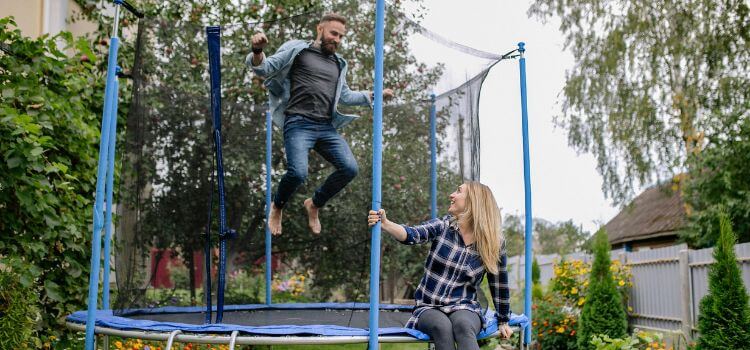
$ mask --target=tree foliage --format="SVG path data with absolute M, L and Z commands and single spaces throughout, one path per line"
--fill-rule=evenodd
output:
M 747 2 L 743 0 L 671 0 L 649 1 L 590 0 L 578 1 L 554 0 L 535 0 L 528 13 L 544 20 L 555 16 L 561 21 L 560 29 L 566 37 L 565 45 L 573 54 L 576 64 L 567 74 L 566 84 L 563 90 L 562 113 L 556 121 L 568 131 L 568 143 L 579 151 L 593 154 L 597 159 L 597 168 L 603 179 L 603 192 L 617 204 L 625 204 L 639 187 L 684 171 L 688 156 L 700 151 L 705 136 L 712 137 L 725 131 L 721 122 L 746 112 L 750 95 L 750 20 Z
M 686 182 L 684 199 L 689 206 L 688 229 L 684 231 L 683 238 L 693 246 L 706 247 L 715 245 L 719 239 L 721 228 L 721 212 L 724 211 L 738 237 L 739 242 L 750 242 L 750 166 L 750 118 L 747 114 L 730 119 L 725 124 L 723 134 L 709 137 L 707 147 L 701 152 L 690 157 L 690 166 L 693 170 Z
M 575 225 L 572 220 L 554 223 L 541 219 L 535 219 L 535 231 L 540 248 L 539 254 L 556 254 L 565 255 L 575 252 L 580 249 L 589 236 L 589 232 L 583 231 L 582 227 Z
M 503 220 L 503 236 L 506 242 L 507 257 L 524 255 L 525 231 L 521 216 L 510 214 L 506 214 Z
M 74 40 L 68 32 L 53 37 L 45 36 L 35 39 L 23 37 L 11 18 L 2 18 L 0 22 L 0 153 L 0 258 L 20 275 L 18 282 L 39 297 L 36 306 L 43 315 L 37 329 L 54 334 L 62 329 L 61 318 L 84 306 L 85 287 L 87 283 L 92 219 L 92 205 L 96 173 L 103 80 L 96 65 L 98 57 L 85 40 Z M 59 41 L 75 55 L 69 56 L 57 46 Z M 27 267 L 20 270 L 14 261 Z
M 0 266 L 0 314 L 0 348 L 7 349 L 31 349 L 33 345 L 39 347 L 40 343 L 35 342 L 32 336 L 37 327 L 37 322 L 41 316 L 38 309 L 39 300 L 34 290 L 34 286 L 29 283 L 21 283 L 21 276 L 27 273 L 29 265 L 14 257 L 6 258 Z

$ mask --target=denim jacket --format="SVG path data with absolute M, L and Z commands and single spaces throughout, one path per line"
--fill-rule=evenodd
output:
M 246 57 L 246 64 L 251 67 L 255 74 L 265 78 L 264 84 L 269 92 L 269 106 L 272 113 L 273 121 L 278 127 L 283 128 L 285 116 L 284 112 L 287 107 L 290 96 L 291 85 L 289 77 L 289 73 L 296 57 L 301 51 L 310 46 L 312 42 L 300 40 L 290 40 L 283 44 L 274 55 L 265 58 L 257 67 L 252 64 L 252 52 Z M 333 126 L 338 129 L 358 118 L 358 116 L 339 113 L 337 107 L 339 103 L 346 105 L 371 105 L 370 91 L 352 91 L 348 86 L 345 79 L 347 68 L 347 62 L 337 54 L 335 54 L 340 70 L 334 101 L 332 120 Z

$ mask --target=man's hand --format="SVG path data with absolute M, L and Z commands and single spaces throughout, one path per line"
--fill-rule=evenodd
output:
M 394 93 L 392 89 L 387 89 L 387 88 L 383 90 L 383 96 L 384 100 L 389 100 L 393 98 L 394 97 Z M 371 100 L 375 101 L 374 100 L 374 92 L 375 91 L 371 92 Z
M 384 89 L 383 92 L 383 97 L 385 100 L 389 100 L 393 98 L 394 97 L 394 93 L 392 89 Z
M 260 49 L 260 50 L 264 49 L 268 42 L 268 40 L 264 33 L 258 32 L 251 37 L 252 48 L 255 49 Z

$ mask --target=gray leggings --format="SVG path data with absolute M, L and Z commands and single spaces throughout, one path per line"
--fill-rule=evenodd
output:
M 476 338 L 481 329 L 481 321 L 478 315 L 474 312 L 466 310 L 460 310 L 453 312 L 448 315 L 439 310 L 433 309 L 429 309 L 420 314 L 416 328 L 430 336 L 435 345 L 435 350 L 453 350 L 457 349 L 466 350 L 480 350 Z

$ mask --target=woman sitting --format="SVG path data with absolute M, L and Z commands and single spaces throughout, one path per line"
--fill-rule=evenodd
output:
M 415 292 L 416 307 L 406 327 L 418 329 L 430 336 L 438 350 L 478 350 L 477 335 L 485 325 L 477 298 L 477 293 L 486 271 L 497 316 L 500 337 L 509 338 L 513 330 L 507 325 L 510 318 L 509 291 L 504 240 L 501 233 L 501 214 L 489 187 L 478 182 L 467 182 L 450 195 L 449 215 L 414 226 L 399 225 L 387 219 L 385 210 L 368 212 L 368 225 L 373 226 L 380 220 L 383 229 L 401 243 L 410 245 L 431 242 L 430 252 L 425 263 L 424 274 Z

